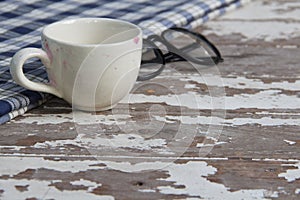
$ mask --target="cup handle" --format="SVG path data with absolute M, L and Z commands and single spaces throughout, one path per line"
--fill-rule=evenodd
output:
M 23 66 L 26 61 L 30 58 L 36 57 L 39 58 L 46 67 L 49 67 L 51 62 L 46 52 L 40 49 L 34 48 L 24 48 L 26 49 L 22 49 L 16 53 L 13 57 L 11 61 L 10 68 L 10 72 L 13 78 L 16 82 L 18 84 L 26 88 L 31 90 L 49 93 L 59 97 L 63 97 L 62 96 L 58 91 L 57 89 L 52 86 L 51 85 L 32 81 L 27 78 L 26 77 L 23 72 Z

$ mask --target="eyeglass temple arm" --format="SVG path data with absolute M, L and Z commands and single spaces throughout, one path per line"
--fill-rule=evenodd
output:
M 144 64 L 151 64 L 156 63 L 161 65 L 159 69 L 156 71 L 152 72 L 152 73 L 140 76 L 137 77 L 137 81 L 144 81 L 152 79 L 159 75 L 163 71 L 165 67 L 165 63 L 166 63 L 162 52 L 161 51 L 154 43 L 155 42 L 151 41 L 148 37 L 148 39 L 144 39 L 144 44 L 147 43 L 153 48 L 154 53 L 156 57 L 154 59 L 148 60 L 142 60 L 141 64 L 141 68 L 147 67 L 148 66 Z
M 222 57 L 220 52 L 215 45 L 211 42 L 203 35 L 199 33 L 191 31 L 190 30 L 178 27 L 169 28 L 172 30 L 179 31 L 184 33 L 185 32 L 193 35 L 197 38 L 198 38 L 207 44 L 210 49 L 215 53 L 216 57 L 214 56 L 212 57 L 215 62 L 217 62 L 216 64 L 220 62 L 222 62 L 225 60 Z M 190 48 L 189 45 L 185 48 Z

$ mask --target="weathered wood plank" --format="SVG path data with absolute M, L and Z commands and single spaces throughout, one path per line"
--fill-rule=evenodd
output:
M 214 69 L 202 69 L 199 73 L 193 66 L 186 64 L 170 64 L 161 76 L 150 82 L 137 83 L 130 97 L 111 111 L 90 114 L 73 112 L 71 107 L 62 100 L 55 98 L 38 108 L 0 127 L 0 199 L 72 199 L 76 198 L 85 199 L 183 199 L 187 198 L 204 199 L 262 199 L 266 198 L 291 199 L 298 199 L 300 194 L 300 138 L 299 134 L 300 120 L 300 49 L 300 3 L 295 0 L 281 0 L 273 1 L 262 0 L 253 2 L 241 9 L 206 24 L 198 29 L 218 46 L 226 61 Z

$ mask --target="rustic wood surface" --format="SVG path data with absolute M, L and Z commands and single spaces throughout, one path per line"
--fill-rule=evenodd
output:
M 211 21 L 198 29 L 219 47 L 226 61 L 217 67 L 197 71 L 194 66 L 186 64 L 170 64 L 161 76 L 148 82 L 137 83 L 130 96 L 111 111 L 92 113 L 73 112 L 71 107 L 61 99 L 53 98 L 43 105 L 10 122 L 0 126 L 0 199 L 187 199 L 300 199 L 300 63 L 300 2 L 296 0 L 276 1 L 259 0 L 251 3 L 218 19 Z

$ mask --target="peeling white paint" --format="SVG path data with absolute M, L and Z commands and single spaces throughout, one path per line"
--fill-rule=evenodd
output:
M 188 89 L 192 89 L 197 88 L 196 84 L 185 84 L 184 88 Z
M 204 80 L 201 76 L 199 76 L 192 75 L 187 78 L 180 78 L 180 80 L 185 82 L 190 81 L 194 81 L 201 84 L 205 84 L 209 86 L 227 87 L 231 88 L 240 89 L 247 89 L 251 88 L 258 89 L 278 89 L 294 91 L 299 91 L 300 89 L 300 80 L 296 80 L 293 82 L 284 81 L 265 83 L 260 79 L 252 79 L 240 76 L 233 78 L 226 77 L 222 77 L 222 82 L 218 81 L 212 81 L 216 78 L 212 75 L 206 75 Z M 194 84 L 188 84 L 189 87 L 193 87 L 190 85 L 196 85 Z
M 76 199 L 79 195 L 81 199 L 115 199 L 111 196 L 98 196 L 90 193 L 96 186 L 100 186 L 102 185 L 89 181 L 80 179 L 80 180 L 71 182 L 71 184 L 77 185 L 83 185 L 89 187 L 88 190 L 68 191 L 67 190 L 61 191 L 57 189 L 53 186 L 48 186 L 55 182 L 60 182 L 61 180 L 42 181 L 40 180 L 29 180 L 25 179 L 19 180 L 12 179 L 12 176 L 23 172 L 28 169 L 37 170 L 42 168 L 59 171 L 60 172 L 70 172 L 74 173 L 82 171 L 100 169 L 106 168 L 102 166 L 97 166 L 94 164 L 99 164 L 99 161 L 92 160 L 64 161 L 60 161 L 46 160 L 40 157 L 7 157 L 1 156 L 0 159 L 0 175 L 8 175 L 11 177 L 7 179 L 9 180 L 0 179 L 0 189 L 5 190 L 0 199 L 24 199 L 32 197 L 36 197 L 39 199 L 59 199 L 63 196 L 67 200 L 71 200 Z M 15 185 L 29 185 L 27 189 L 29 191 L 18 191 L 15 187 Z
M 295 194 L 300 194 L 300 188 L 296 188 L 298 189 L 295 189 Z
M 169 162 L 163 162 L 159 161 L 151 162 L 141 162 L 133 164 L 129 162 L 121 162 L 105 161 L 104 163 L 106 164 L 108 168 L 120 171 L 129 173 L 133 173 L 145 171 L 154 170 L 165 170 L 169 165 L 173 165 L 175 163 Z
M 259 79 L 250 79 L 245 77 L 225 78 L 217 77 L 214 75 L 205 74 L 205 77 L 202 76 L 192 75 L 187 78 L 180 78 L 182 82 L 192 81 L 209 86 L 216 86 L 220 88 L 227 87 L 237 89 L 249 89 L 253 88 L 262 90 L 254 94 L 237 94 L 233 96 L 225 96 L 225 92 L 218 97 L 213 97 L 209 95 L 204 95 L 190 91 L 183 94 L 163 95 L 157 96 L 153 95 L 131 94 L 121 101 L 124 103 L 165 103 L 172 106 L 184 106 L 193 109 L 227 109 L 250 108 L 270 109 L 275 108 L 288 108 L 292 109 L 300 107 L 300 98 L 296 95 L 289 95 L 281 94 L 281 90 L 298 91 L 300 90 L 300 81 L 290 82 L 285 81 L 277 82 L 265 83 Z M 189 88 L 194 87 L 193 84 L 188 84 L 184 86 Z
M 199 143 L 195 146 L 199 148 L 202 147 L 206 147 L 220 145 L 225 144 L 228 142 L 221 141 L 220 142 L 216 142 L 212 144 L 209 144 Z
M 95 138 L 85 137 L 79 137 L 79 140 L 81 143 L 90 144 L 87 146 L 100 147 L 121 148 L 130 148 L 142 150 L 149 150 L 154 147 L 164 147 L 166 143 L 164 139 L 150 139 L 146 140 L 146 139 L 139 135 L 133 134 L 120 134 L 116 135 L 113 135 L 112 138 L 107 138 L 99 137 Z
M 295 141 L 285 140 L 283 141 L 290 145 L 295 145 L 297 143 Z
M 280 112 L 266 111 L 257 111 L 259 112 L 255 112 L 255 114 L 260 115 L 271 115 L 286 116 L 300 116 L 300 113 L 290 112 L 283 112 L 285 113 Z
M 286 119 L 270 117 L 264 117 L 260 118 L 237 118 L 225 120 L 225 123 L 227 123 L 230 125 L 238 126 L 241 125 L 254 124 L 258 124 L 262 126 L 275 126 L 288 125 L 292 125 L 299 126 L 300 124 L 300 120 L 298 119 Z
M 183 94 L 171 95 L 165 95 L 157 96 L 153 95 L 135 94 L 130 94 L 130 99 L 126 99 L 122 100 L 122 103 L 165 103 L 172 106 L 183 106 L 187 107 L 191 109 L 228 109 L 251 108 L 265 109 L 282 108 L 286 108 L 295 109 L 300 107 L 300 98 L 296 95 L 292 95 L 278 94 L 282 91 L 278 90 L 268 90 L 264 91 L 260 91 L 255 94 L 241 94 L 232 96 L 222 97 L 213 97 L 205 95 L 200 95 L 193 92 L 188 92 Z M 212 99 L 216 103 L 212 104 Z M 226 102 L 226 105 L 223 104 Z
M 140 189 L 137 191 L 142 192 L 157 192 L 155 190 L 151 189 Z
M 227 14 L 220 17 L 220 19 L 235 19 L 252 20 L 256 20 L 267 19 L 271 20 L 278 19 L 299 19 L 299 15 L 300 13 L 299 9 L 289 10 L 287 9 L 294 8 L 292 7 L 297 8 L 299 7 L 299 2 L 280 2 L 272 1 L 274 2 L 269 1 L 266 5 L 263 1 L 252 1 L 250 4 L 235 11 Z M 255 11 L 255 14 L 253 14 L 253 11 Z
M 116 114 L 112 115 L 95 115 L 92 113 L 78 111 L 74 111 L 66 114 L 45 114 L 37 115 L 29 113 L 27 113 L 23 114 L 24 118 L 20 119 L 13 119 L 12 122 L 15 123 L 26 123 L 31 124 L 35 123 L 39 125 L 42 124 L 50 124 L 71 123 L 75 123 L 80 125 L 97 124 L 111 125 L 118 124 L 123 124 L 132 116 L 124 114 L 120 115 Z
M 71 190 L 73 191 L 64 190 L 62 191 L 57 189 L 53 186 L 49 186 L 53 181 L 30 180 L 24 179 L 19 180 L 9 179 L 7 180 L 0 180 L 0 189 L 3 189 L 4 191 L 1 197 L 2 200 L 21 199 L 33 198 L 34 197 L 38 199 L 60 199 L 63 197 L 64 200 L 71 200 L 78 199 L 79 196 L 81 200 L 107 200 L 114 199 L 114 196 L 104 195 L 97 195 L 93 194 L 88 191 L 84 190 Z M 18 191 L 15 187 L 15 185 L 20 185 L 21 182 L 23 186 L 24 185 L 28 185 L 27 191 L 22 191 L 24 192 Z
M 160 186 L 157 188 L 161 193 L 166 194 L 184 194 L 194 196 L 198 196 L 205 199 L 222 199 L 226 200 L 239 199 L 263 199 L 270 196 L 276 196 L 276 191 L 272 192 L 267 190 L 262 189 L 254 190 L 240 190 L 233 192 L 229 191 L 230 188 L 226 188 L 225 186 L 221 184 L 208 181 L 205 177 L 215 174 L 217 171 L 217 169 L 211 166 L 207 165 L 207 163 L 203 161 L 190 161 L 184 164 L 156 162 L 155 163 L 149 162 L 133 164 L 128 163 L 104 162 L 108 167 L 112 169 L 130 173 L 153 169 L 159 169 L 168 173 L 170 177 L 161 180 L 172 182 L 176 185 L 183 185 L 185 188 L 177 188 L 170 186 Z
M 202 84 L 208 84 L 209 86 L 226 87 L 238 89 L 246 89 L 253 88 L 262 90 L 254 94 L 237 94 L 233 96 L 226 96 L 212 97 L 209 95 L 204 95 L 194 92 L 187 92 L 183 94 L 163 95 L 158 96 L 154 95 L 135 94 L 131 94 L 120 102 L 126 104 L 143 103 L 165 103 L 171 106 L 180 106 L 187 107 L 191 109 L 232 109 L 247 108 L 270 109 L 296 109 L 300 108 L 300 98 L 296 95 L 291 95 L 281 94 L 281 90 L 298 91 L 300 90 L 300 81 L 290 82 L 285 81 L 279 82 L 265 83 L 258 79 L 250 79 L 245 77 L 227 78 L 222 78 L 222 81 L 214 81 L 216 78 L 212 75 L 206 75 L 204 77 L 192 75 L 187 78 L 181 78 L 180 80 L 184 82 L 193 81 Z M 25 114 L 24 118 L 12 121 L 15 123 L 23 123 L 52 124 L 56 124 L 68 122 L 82 125 L 93 124 L 116 125 L 124 125 L 132 117 L 128 114 L 98 115 L 94 115 L 90 113 L 75 111 L 68 114 L 51 114 L 41 115 Z M 251 124 L 256 123 L 264 125 L 271 125 L 272 122 L 275 125 L 295 125 L 299 124 L 297 119 L 279 119 L 267 117 L 264 117 L 260 119 L 236 118 L 231 121 L 227 121 L 227 123 L 235 125 Z M 201 119 L 197 119 L 187 118 L 183 116 L 182 119 L 187 123 L 195 124 L 194 121 L 196 120 L 202 124 L 215 123 L 219 124 L 223 119 L 212 116 L 212 118 L 201 117 Z M 194 84 L 186 84 L 185 87 L 190 89 L 198 86 Z M 172 121 L 165 119 L 165 122 L 172 123 Z M 190 122 L 187 120 L 193 120 Z
M 128 148 L 142 150 L 152 150 L 158 153 L 165 154 L 171 154 L 171 152 L 164 148 L 166 144 L 165 139 L 156 139 L 152 138 L 148 139 L 136 134 L 119 134 L 113 135 L 109 138 L 96 133 L 91 133 L 87 135 L 83 134 L 78 134 L 75 139 L 57 140 L 51 141 L 39 142 L 34 145 L 34 148 L 55 148 L 62 147 L 65 145 L 73 145 L 84 148 L 88 150 L 92 150 L 104 148 L 108 148 L 113 151 L 119 148 Z
M 168 115 L 163 117 L 161 116 L 154 116 L 155 119 L 166 123 L 175 123 L 175 121 L 179 121 L 184 124 L 205 125 L 213 125 L 234 126 L 238 126 L 252 124 L 257 124 L 263 126 L 272 126 L 291 125 L 300 125 L 300 120 L 291 118 L 287 119 L 277 118 L 272 117 L 252 118 L 239 118 L 227 119 L 223 119 L 219 117 L 207 116 L 198 116 L 194 117 L 188 116 L 170 116 Z
M 47 157 L 56 158 L 54 157 L 67 158 L 72 158 L 77 159 L 84 158 L 88 160 L 93 159 L 98 159 L 99 161 L 110 160 L 126 159 L 129 160 L 136 159 L 136 155 L 83 155 L 76 155 L 70 154 L 68 155 L 62 152 L 63 153 L 57 154 L 46 154 L 38 153 L 40 154 L 28 153 L 14 153 L 9 157 L 19 157 L 26 158 L 35 157 L 40 158 Z M 175 159 L 180 160 L 182 160 L 187 161 L 185 160 L 202 161 L 208 161 L 206 160 L 213 161 L 221 161 L 228 160 L 228 158 L 226 157 L 202 157 L 198 156 L 194 157 L 186 156 L 182 156 Z M 167 162 L 172 162 L 174 161 L 174 157 L 170 156 L 171 157 L 151 156 L 152 157 L 146 156 L 141 156 L 138 158 L 152 160 L 153 162 L 159 160 L 163 160 Z M 0 157 L 1 155 L 3 157 L 8 155 L 5 153 L 0 153 Z M 55 161 L 59 161 L 61 160 L 57 160 Z
M 44 168 L 53 170 L 64 171 L 68 171 L 74 173 L 81 171 L 84 171 L 90 169 L 104 169 L 105 167 L 98 166 L 94 166 L 94 164 L 98 164 L 100 162 L 98 161 L 87 160 L 83 162 L 84 161 L 77 160 L 79 161 L 60 161 L 46 160 L 42 158 L 38 157 L 7 157 L 1 156 L 0 159 L 0 163 L 2 163 L 0 166 L 0 173 L 3 175 L 14 175 L 24 171 L 27 169 L 33 169 Z
M 283 45 L 282 48 L 287 49 L 294 49 L 298 48 L 297 45 Z
M 278 177 L 284 177 L 288 182 L 292 182 L 298 179 L 300 179 L 300 163 L 298 160 L 298 163 L 292 164 L 282 164 L 282 166 L 291 166 L 296 168 L 298 169 L 288 169 L 286 172 L 278 174 Z
M 259 161 L 274 162 L 289 162 L 292 163 L 297 162 L 300 160 L 294 159 L 282 159 L 268 158 L 265 158 L 261 159 L 251 159 L 254 161 Z
M 227 188 L 224 185 L 208 181 L 205 177 L 215 174 L 217 170 L 211 166 L 207 166 L 205 163 L 193 162 L 189 162 L 185 164 L 170 165 L 167 169 L 170 176 L 164 180 L 172 182 L 176 185 L 184 185 L 186 188 L 177 188 L 170 186 L 162 186 L 158 187 L 161 193 L 168 194 L 187 194 L 192 196 L 196 196 L 200 197 L 204 199 L 215 199 L 217 200 L 222 199 L 226 200 L 239 199 L 264 199 L 267 190 L 262 189 L 254 190 L 240 190 L 232 192 Z
M 154 116 L 155 119 L 163 122 L 170 123 L 174 123 L 177 121 L 179 121 L 184 124 L 191 124 L 189 125 L 195 124 L 193 125 L 200 124 L 210 124 L 219 125 L 223 124 L 224 119 L 217 117 L 198 116 L 193 117 L 189 116 L 172 116 L 168 115 L 166 116 Z
M 261 1 L 253 1 L 252 3 L 234 12 L 228 14 L 219 18 L 219 20 L 211 21 L 209 22 L 209 26 L 210 30 L 203 31 L 205 35 L 211 33 L 216 34 L 220 36 L 225 35 L 231 35 L 235 33 L 240 34 L 245 37 L 245 40 L 252 39 L 263 39 L 266 41 L 272 41 L 275 39 L 290 39 L 288 38 L 299 36 L 300 31 L 299 24 L 298 20 L 300 15 L 300 10 L 296 9 L 289 11 L 279 13 L 278 9 L 284 11 L 291 5 L 288 4 L 293 4 L 293 6 L 299 7 L 300 3 L 299 2 L 287 3 L 285 2 L 284 4 L 275 2 L 271 3 L 270 2 L 266 5 Z M 291 22 L 281 21 L 280 19 L 286 20 L 287 19 L 291 19 Z M 255 14 L 252 12 L 255 11 Z
M 212 34 L 216 34 L 221 37 L 221 36 L 225 35 L 240 34 L 245 37 L 241 41 L 245 42 L 248 40 L 262 39 L 265 41 L 270 42 L 276 39 L 288 39 L 294 37 L 298 37 L 300 30 L 297 22 L 293 22 L 289 23 L 277 21 L 268 21 L 257 23 L 256 21 L 252 21 L 243 21 L 243 23 L 240 21 L 218 21 L 210 22 L 209 26 L 210 30 L 206 30 L 203 32 L 205 35 Z
M 71 180 L 70 184 L 80 186 L 84 186 L 88 187 L 88 190 L 86 191 L 91 192 L 98 187 L 99 187 L 103 184 L 101 184 L 87 180 L 81 179 L 80 180 L 72 181 Z
M 208 166 L 205 161 L 190 161 L 185 164 L 178 164 L 170 162 L 163 162 L 159 161 L 153 162 L 144 162 L 133 164 L 126 162 L 100 161 L 91 161 L 87 160 L 75 161 L 61 161 L 45 160 L 42 158 L 22 157 L 0 157 L 0 162 L 7 164 L 4 166 L 0 166 L 1 175 L 9 174 L 10 175 L 14 175 L 24 171 L 27 169 L 38 169 L 40 168 L 51 169 L 59 171 L 68 171 L 73 172 L 85 171 L 89 169 L 102 169 L 104 168 L 116 170 L 129 173 L 140 172 L 150 170 L 160 170 L 165 171 L 171 176 L 162 180 L 172 182 L 176 185 L 184 185 L 186 188 L 178 188 L 170 186 L 160 186 L 156 189 L 165 194 L 185 194 L 195 196 L 199 196 L 206 199 L 233 199 L 237 198 L 250 199 L 257 198 L 261 199 L 269 197 L 276 197 L 276 191 L 270 191 L 262 189 L 258 190 L 240 190 L 232 192 L 222 184 L 212 182 L 208 181 L 205 177 L 216 173 L 217 169 L 211 166 Z M 93 194 L 87 193 L 100 184 L 81 179 L 70 183 L 74 185 L 84 185 L 90 188 L 85 191 L 78 191 L 74 193 L 70 193 L 69 191 L 58 191 L 54 188 L 47 186 L 52 182 L 29 180 L 21 181 L 23 185 L 29 185 L 29 191 L 34 193 L 37 196 L 46 194 L 46 198 L 55 197 L 58 195 L 66 195 L 67 198 L 75 198 L 70 194 L 75 194 L 84 196 Z M 4 195 L 9 195 L 11 191 L 16 195 L 24 195 L 23 196 L 31 193 L 22 192 L 15 192 L 14 184 L 16 185 L 13 179 L 9 178 L 9 180 L 5 180 L 0 186 L 0 188 L 6 189 Z M 140 192 L 154 192 L 154 189 L 146 189 Z M 99 162 L 105 164 L 105 167 L 96 166 Z M 39 190 L 41 194 L 34 191 Z M 22 164 L 26 162 L 26 167 Z M 88 196 L 90 199 L 94 197 Z
M 276 198 L 280 197 L 279 196 L 279 192 L 277 191 L 265 191 L 264 194 L 265 197 Z
M 0 148 L 3 149 L 8 149 L 12 150 L 19 151 L 23 148 L 25 147 L 23 146 L 16 146 L 10 145 L 12 146 L 1 145 Z
M 159 161 L 153 162 L 145 162 L 133 164 L 126 162 L 101 161 L 104 165 L 105 163 L 107 169 L 111 169 L 129 173 L 140 172 L 151 170 L 163 170 L 171 176 L 163 180 L 171 182 L 176 185 L 184 185 L 186 188 L 174 188 L 171 186 L 160 186 L 156 188 L 162 193 L 167 194 L 185 194 L 195 196 L 200 196 L 206 199 L 228 199 L 241 198 L 245 199 L 256 198 L 263 198 L 267 190 L 241 190 L 232 192 L 222 184 L 210 182 L 205 177 L 216 173 L 217 169 L 211 166 L 208 166 L 206 162 L 202 161 L 190 161 L 185 164 L 179 164 L 168 162 L 163 162 Z M 99 185 L 99 184 L 86 180 L 71 181 L 71 184 L 76 185 L 84 185 L 90 188 L 86 190 L 70 191 L 59 191 L 53 186 L 48 186 L 54 182 L 49 181 L 29 180 L 15 180 L 11 178 L 7 180 L 0 180 L 0 188 L 4 190 L 3 196 L 5 200 L 15 195 L 13 199 L 18 199 L 26 197 L 51 198 L 58 199 L 56 198 L 63 195 L 65 199 L 73 199 L 78 196 L 82 197 L 81 199 L 107 198 L 114 199 L 110 196 L 97 196 L 90 193 L 91 190 Z M 14 175 L 28 169 L 37 169 L 42 168 L 51 169 L 59 171 L 69 171 L 73 172 L 80 171 L 85 171 L 89 169 L 95 169 L 96 166 L 90 166 L 100 161 L 91 161 L 86 160 L 76 161 L 59 161 L 45 160 L 42 158 L 35 158 L 29 157 L 25 158 L 15 157 L 0 158 L 1 163 L 14 163 L 14 165 L 9 165 L 11 169 L 8 172 L 7 165 L 0 169 L 1 175 L 7 174 Z M 18 192 L 13 186 L 21 183 L 24 185 L 28 185 L 28 191 L 22 192 Z M 146 189 L 140 192 L 155 192 L 154 188 L 152 189 Z M 24 167 L 24 162 L 26 162 L 28 166 Z

